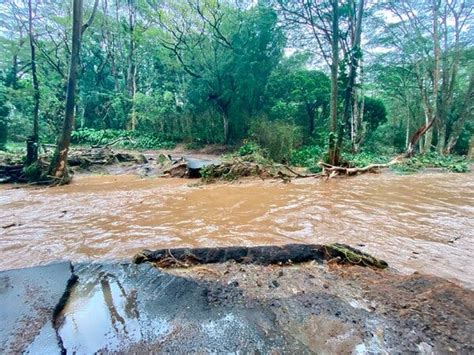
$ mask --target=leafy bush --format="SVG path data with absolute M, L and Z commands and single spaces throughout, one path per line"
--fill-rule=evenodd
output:
M 254 154 L 260 151 L 262 149 L 256 143 L 252 142 L 244 141 L 244 143 L 239 149 L 237 152 L 237 155 L 241 156 L 245 156 Z
M 310 146 L 305 146 L 297 150 L 292 151 L 290 162 L 292 165 L 306 167 L 312 167 L 316 165 L 319 161 L 323 159 L 323 158 L 326 153 L 326 149 L 323 147 L 315 145 Z
M 436 153 L 427 154 L 418 156 L 408 159 L 401 164 L 396 165 L 391 168 L 394 170 L 400 172 L 407 173 L 416 172 L 421 170 L 425 168 L 442 168 L 448 171 L 456 173 L 463 173 L 469 171 L 469 167 L 467 162 L 461 157 L 452 156 L 452 155 L 447 156 L 443 156 Z
M 44 173 L 42 165 L 37 161 L 32 164 L 28 166 L 26 166 L 23 170 L 24 175 L 30 182 L 42 180 L 41 179 Z
M 303 135 L 300 127 L 294 124 L 282 121 L 270 121 L 266 119 L 260 119 L 252 123 L 250 131 L 254 141 L 267 151 L 270 158 L 278 162 L 286 162 L 290 161 L 292 151 L 301 146 L 303 138 Z
M 176 143 L 167 140 L 163 137 L 140 133 L 136 131 L 116 130 L 109 129 L 105 130 L 98 130 L 87 128 L 83 129 L 72 132 L 71 142 L 75 144 L 96 145 L 105 145 L 110 144 L 116 141 L 119 146 L 132 149 L 169 149 L 174 147 Z
M 348 153 L 343 153 L 341 158 L 345 165 L 349 167 L 355 167 L 359 168 L 364 167 L 371 164 L 383 164 L 388 162 L 392 159 L 388 156 L 386 156 L 368 152 L 362 152 L 354 154 Z
M 403 131 L 398 127 L 392 125 L 387 123 L 377 127 L 374 131 L 368 132 L 366 140 L 364 144 L 364 150 L 374 153 L 385 155 L 393 155 L 401 152 L 405 150 L 405 136 Z

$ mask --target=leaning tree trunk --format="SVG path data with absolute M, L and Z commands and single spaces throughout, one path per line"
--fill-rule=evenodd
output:
M 33 85 L 33 93 L 34 102 L 33 115 L 33 130 L 31 136 L 27 138 L 27 150 L 26 165 L 30 165 L 37 161 L 38 157 L 39 123 L 39 109 L 40 99 L 39 84 L 37 75 L 36 64 L 36 57 L 34 40 L 33 27 L 32 5 L 32 1 L 30 0 L 28 2 L 28 26 L 29 38 L 31 57 L 31 69 Z
M 79 61 L 79 57 L 81 41 L 82 22 L 83 12 L 83 0 L 73 0 L 73 6 L 72 47 L 67 88 L 65 114 L 62 131 L 58 144 L 49 169 L 49 175 L 60 181 L 68 181 L 67 158 L 71 139 L 71 135 L 74 123 L 75 93 L 77 78 L 77 69 Z
M 331 85 L 330 108 L 330 132 L 328 152 L 328 161 L 333 165 L 338 165 L 340 160 L 336 147 L 336 135 L 338 119 L 337 105 L 338 97 L 338 82 L 339 48 L 339 31 L 338 4 L 338 0 L 332 0 L 332 39 L 331 46 L 332 52 L 331 75 Z
M 68 182 L 69 178 L 67 166 L 67 159 L 75 117 L 75 93 L 77 78 L 77 68 L 79 63 L 80 55 L 81 38 L 86 29 L 90 27 L 94 19 L 96 12 L 99 0 L 95 0 L 92 12 L 88 21 L 83 26 L 83 0 L 73 0 L 73 15 L 72 38 L 72 44 L 71 55 L 67 87 L 65 114 L 62 131 L 52 160 L 49 168 L 48 175 L 60 183 Z
M 406 153 L 406 156 L 411 156 L 415 153 L 415 149 L 416 145 L 422 136 L 432 127 L 435 120 L 435 117 L 431 117 L 433 118 L 430 120 L 424 125 L 417 130 L 411 137 L 409 141 Z
M 421 137 L 427 134 L 424 146 L 424 152 L 427 153 L 431 147 L 432 137 L 432 133 L 431 129 L 434 123 L 438 118 L 439 112 L 438 101 L 440 70 L 440 54 L 439 31 L 438 24 L 439 0 L 432 0 L 433 24 L 434 65 L 432 74 L 431 72 L 433 87 L 433 107 L 430 109 L 428 97 L 426 95 L 424 99 L 426 108 L 425 111 L 427 115 L 425 124 L 414 133 L 410 139 L 407 149 L 406 155 L 411 157 L 414 153 L 416 144 L 417 144 Z

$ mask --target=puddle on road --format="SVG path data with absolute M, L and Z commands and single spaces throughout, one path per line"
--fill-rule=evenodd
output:
M 98 273 L 96 279 L 84 280 L 74 286 L 72 294 L 65 308 L 60 316 L 61 322 L 59 329 L 59 335 L 63 341 L 63 345 L 69 352 L 91 354 L 101 350 L 111 352 L 123 350 L 125 345 L 154 341 L 169 332 L 169 323 L 163 319 L 156 318 L 151 319 L 145 315 L 140 316 L 136 301 L 136 290 L 125 288 L 121 283 L 122 281 L 110 274 Z

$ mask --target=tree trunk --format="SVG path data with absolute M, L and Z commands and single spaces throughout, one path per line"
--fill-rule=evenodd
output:
M 444 154 L 450 154 L 455 146 L 464 126 L 466 122 L 473 119 L 474 113 L 474 76 L 471 72 L 470 78 L 468 90 L 467 90 L 462 110 L 459 118 L 454 124 L 450 135 L 447 143 L 444 150 Z
M 354 107 L 355 97 L 355 81 L 358 67 L 361 56 L 361 48 L 360 48 L 362 28 L 362 21 L 364 10 L 364 0 L 359 0 L 358 8 L 355 13 L 356 19 L 355 27 L 353 31 L 354 35 L 352 41 L 352 45 L 349 62 L 349 72 L 347 85 L 345 89 L 344 103 L 343 120 L 345 127 L 351 127 L 351 140 L 353 147 L 355 138 L 354 129 L 354 115 L 356 114 L 352 108 Z M 341 137 L 338 137 L 338 149 L 341 150 L 342 142 L 344 132 L 343 131 Z
M 227 116 L 228 115 L 224 113 L 222 116 L 223 120 L 223 125 L 224 143 L 227 144 L 228 144 L 229 140 L 229 120 Z
M 410 138 L 406 153 L 407 156 L 412 156 L 414 153 L 416 144 L 419 142 L 420 138 L 426 134 L 425 141 L 423 148 L 423 152 L 429 152 L 432 141 L 432 133 L 431 129 L 435 121 L 437 121 L 439 113 L 438 108 L 439 81 L 440 75 L 440 52 L 439 35 L 438 22 L 439 0 L 432 0 L 433 26 L 434 61 L 434 67 L 431 74 L 433 91 L 432 95 L 433 99 L 433 106 L 430 105 L 427 92 L 424 92 L 423 85 L 420 83 L 420 88 L 424 103 L 425 109 L 425 124 L 418 129 Z
M 439 120 L 438 123 L 438 132 L 437 139 L 436 152 L 439 154 L 443 154 L 446 142 L 446 132 L 447 128 L 444 120 Z
M 429 153 L 431 149 L 432 143 L 432 135 L 433 137 L 432 124 L 429 129 L 426 132 L 424 138 L 424 142 L 422 152 L 424 154 Z M 430 117 L 427 115 L 425 115 L 425 125 L 428 125 L 430 120 Z
M 416 145 L 420 139 L 432 126 L 435 120 L 435 117 L 434 117 L 426 123 L 415 132 L 411 137 L 409 141 L 406 154 L 407 156 L 411 156 L 414 154 Z
M 328 161 L 333 165 L 339 165 L 339 155 L 336 148 L 336 135 L 338 119 L 338 114 L 337 110 L 338 102 L 338 76 L 339 54 L 339 31 L 338 24 L 339 20 L 338 13 L 338 0 L 332 0 L 332 37 L 331 46 L 332 52 L 331 75 L 331 85 L 330 108 L 330 131 L 328 153 Z
M 135 61 L 135 40 L 134 36 L 135 26 L 135 7 L 134 0 L 128 0 L 129 22 L 129 49 L 128 58 L 127 81 L 127 86 L 130 103 L 130 113 L 129 130 L 135 130 L 137 125 L 137 117 L 135 109 L 136 83 L 136 73 L 137 73 Z
M 74 122 L 75 92 L 77 77 L 77 68 L 79 59 L 81 40 L 83 9 L 83 0 L 73 0 L 73 15 L 72 38 L 72 46 L 67 87 L 65 114 L 61 136 L 58 141 L 57 147 L 49 169 L 49 175 L 61 181 L 68 181 L 67 158 Z
M 412 111 L 411 106 L 409 101 L 407 99 L 406 105 L 407 103 L 407 120 L 406 125 L 405 144 L 405 149 L 408 149 L 410 137 L 410 127 L 411 123 Z
M 462 130 L 464 123 L 462 119 L 465 113 L 466 106 L 462 107 L 460 127 L 457 127 L 457 122 L 455 123 L 452 131 L 456 137 L 450 147 L 450 138 L 446 143 L 446 133 L 448 121 L 448 114 L 452 109 L 452 104 L 455 85 L 457 78 L 458 68 L 461 56 L 460 40 L 460 36 L 462 29 L 462 25 L 460 25 L 459 18 L 460 13 L 456 13 L 453 8 L 451 8 L 454 19 L 454 48 L 450 48 L 448 44 L 449 31 L 448 30 L 448 16 L 447 11 L 450 6 L 446 4 L 444 13 L 442 19 L 444 27 L 443 35 L 444 43 L 444 54 L 442 62 L 443 67 L 442 74 L 442 82 L 441 93 L 439 103 L 439 110 L 438 121 L 442 131 L 440 132 L 443 140 L 438 140 L 437 151 L 441 154 L 449 153 L 453 148 Z M 469 97 L 471 88 L 472 76 L 470 78 L 470 85 L 467 92 L 466 102 L 473 99 Z M 447 60 L 452 57 L 453 58 L 451 63 Z M 450 137 L 454 137 L 452 133 Z
M 434 57 L 433 79 L 433 101 L 434 105 L 432 113 L 433 117 L 436 122 L 439 122 L 440 115 L 439 114 L 439 91 L 440 69 L 440 52 L 439 29 L 438 22 L 439 16 L 439 12 L 440 0 L 432 0 L 433 26 Z M 425 153 L 429 153 L 431 149 L 433 132 L 432 126 L 426 131 L 425 144 L 424 149 Z
M 18 87 L 17 81 L 18 67 L 18 54 L 16 53 L 14 53 L 12 60 L 12 65 L 8 82 L 8 85 L 12 87 L 12 89 L 16 90 Z
M 474 159 L 474 136 L 471 136 L 470 141 L 470 143 L 467 156 L 467 160 L 470 161 Z
M 37 161 L 38 157 L 39 123 L 39 109 L 40 99 L 39 84 L 37 75 L 36 64 L 36 57 L 34 41 L 33 26 L 32 4 L 32 0 L 28 0 L 28 26 L 30 47 L 31 57 L 31 67 L 33 86 L 33 96 L 34 100 L 33 117 L 33 130 L 31 136 L 27 140 L 27 150 L 26 165 L 29 165 Z
M 306 104 L 306 110 L 308 117 L 308 123 L 309 135 L 312 136 L 314 132 L 315 126 L 315 122 L 316 106 L 313 104 Z

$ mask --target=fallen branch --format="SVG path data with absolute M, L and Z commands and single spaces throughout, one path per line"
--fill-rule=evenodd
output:
M 378 170 L 392 166 L 401 162 L 405 157 L 405 155 L 401 155 L 396 157 L 389 162 L 384 164 L 371 164 L 364 167 L 359 168 L 355 167 L 348 167 L 336 166 L 329 164 L 325 163 L 321 161 L 317 164 L 322 168 L 322 175 L 331 178 L 339 175 L 352 176 L 370 172 L 370 173 L 374 173 L 378 172 Z

